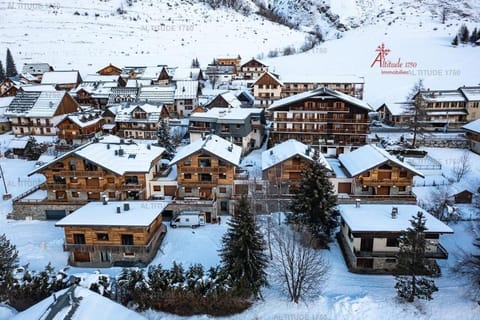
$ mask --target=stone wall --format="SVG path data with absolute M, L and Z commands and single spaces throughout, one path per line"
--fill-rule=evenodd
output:
M 431 147 L 444 148 L 454 148 L 469 149 L 470 147 L 470 141 L 466 139 L 461 139 L 455 138 L 457 139 L 451 138 L 453 139 L 444 138 L 446 139 L 432 138 L 426 138 L 424 139 L 418 139 L 416 143 L 417 146 Z
M 66 214 L 68 214 L 83 206 L 85 204 L 56 204 L 37 202 L 29 202 L 15 201 L 13 204 L 13 209 L 12 213 L 8 214 L 7 219 L 23 220 L 27 219 L 40 220 L 46 220 L 46 210 L 65 210 Z

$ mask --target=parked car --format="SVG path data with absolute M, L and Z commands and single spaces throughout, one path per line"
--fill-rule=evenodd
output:
M 205 214 L 200 212 L 201 211 L 183 211 L 178 214 L 170 221 L 170 225 L 172 228 L 181 227 L 187 227 L 196 228 L 200 226 L 205 225 Z

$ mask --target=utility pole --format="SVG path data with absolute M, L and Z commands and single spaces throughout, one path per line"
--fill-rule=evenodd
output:
M 1 166 L 0 164 L 0 173 L 3 183 L 5 191 L 5 194 L 3 196 L 3 200 L 9 200 L 11 198 L 11 194 L 8 193 L 6 183 L 5 178 L 2 167 Z

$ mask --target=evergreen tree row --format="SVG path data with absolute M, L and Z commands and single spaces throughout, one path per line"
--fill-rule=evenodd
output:
M 16 68 L 10 49 L 7 49 L 6 58 L 6 70 L 5 70 L 1 61 L 0 62 L 0 82 L 4 81 L 6 78 L 10 77 L 14 77 L 18 75 Z
M 474 45 L 475 45 L 478 40 L 480 40 L 480 30 L 476 29 L 475 27 L 471 33 L 470 32 L 465 24 L 463 24 L 460 28 L 457 34 L 452 41 L 452 46 L 457 46 L 459 43 L 464 44 L 470 43 Z

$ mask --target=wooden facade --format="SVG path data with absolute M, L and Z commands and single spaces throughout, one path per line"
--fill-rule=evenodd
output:
M 127 203 L 110 202 L 103 205 L 99 203 L 90 203 L 79 209 L 60 221 L 55 225 L 63 227 L 65 235 L 64 250 L 70 252 L 69 263 L 76 266 L 89 267 L 98 267 L 146 265 L 153 259 L 165 234 L 166 229 L 162 222 L 163 205 L 159 205 L 158 202 L 146 202 L 140 201 Z M 108 216 L 111 221 L 107 223 L 100 223 L 90 214 L 84 214 L 86 210 L 95 212 L 95 214 Z M 148 212 L 149 220 L 144 222 L 145 210 L 157 210 L 158 213 L 152 215 Z M 124 219 L 130 219 L 136 215 L 141 222 L 124 223 Z M 87 220 L 79 222 L 84 216 Z M 159 209 L 154 209 L 158 205 Z
M 16 95 L 19 90 L 18 86 L 11 80 L 12 79 L 7 78 L 5 80 L 0 83 L 0 97 L 16 96 Z
M 256 79 L 260 77 L 263 73 L 268 72 L 268 66 L 260 61 L 254 58 L 252 58 L 252 59 L 245 63 L 241 65 L 240 70 L 240 76 L 247 80 L 252 79 Z
M 95 137 L 96 133 L 102 133 L 102 127 L 105 123 L 105 121 L 100 115 L 100 110 L 95 114 L 89 113 L 81 114 L 77 114 L 71 115 L 66 117 L 56 125 L 57 129 L 57 135 L 59 139 L 65 140 L 67 144 L 81 144 L 86 142 Z
M 97 71 L 98 74 L 103 75 L 119 75 L 122 73 L 122 69 L 111 64 L 109 64 L 109 65 Z
M 366 104 L 359 100 L 325 88 L 321 88 L 302 94 L 297 95 L 295 99 L 287 98 L 277 101 L 268 108 L 273 115 L 273 124 L 270 133 L 275 144 L 290 139 L 295 139 L 305 144 L 318 147 L 322 153 L 328 153 L 339 154 L 352 147 L 364 145 L 369 131 L 370 122 L 368 114 L 372 109 Z
M 275 101 L 281 98 L 281 95 L 283 83 L 276 77 L 273 74 L 266 72 L 257 79 L 253 86 L 253 93 L 255 100 L 255 104 L 261 107 L 265 108 L 271 105 Z
M 117 114 L 115 120 L 116 128 L 118 135 L 125 138 L 146 139 L 154 140 L 158 138 L 158 130 L 160 121 L 169 118 L 169 112 L 167 108 L 161 105 L 158 106 L 145 104 L 146 105 L 139 105 L 133 108 L 123 109 L 121 114 Z M 125 114 L 127 111 L 128 115 Z

